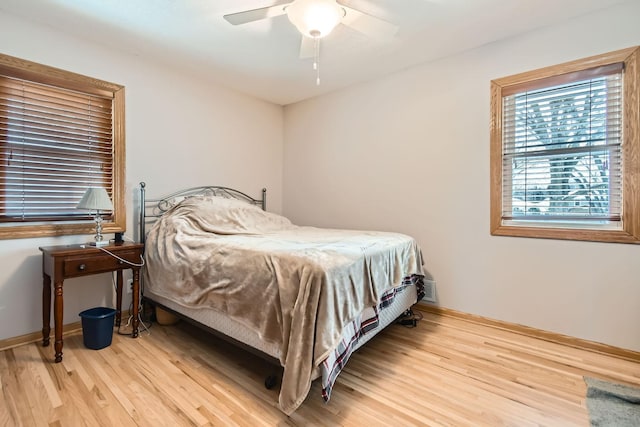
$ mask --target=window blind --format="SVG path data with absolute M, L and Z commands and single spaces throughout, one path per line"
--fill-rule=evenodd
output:
M 2 191 L 0 195 L 0 222 L 55 221 L 77 220 L 87 217 L 89 213 L 74 208 L 87 188 L 94 186 L 104 187 L 113 200 L 113 98 L 99 96 L 14 78 L 0 76 L 0 184 Z
M 623 73 L 621 67 L 609 67 L 584 80 L 579 72 L 574 76 L 563 76 L 564 83 L 549 87 L 534 88 L 507 95 L 503 99 L 503 147 L 502 151 L 503 185 L 503 221 L 531 221 L 612 224 L 620 223 L 622 214 L 622 85 Z

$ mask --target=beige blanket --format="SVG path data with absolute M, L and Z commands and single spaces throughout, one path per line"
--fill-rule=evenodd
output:
M 188 307 L 206 306 L 222 312 L 255 331 L 265 340 L 279 345 L 284 373 L 279 399 L 281 409 L 289 415 L 303 402 L 310 388 L 313 369 L 320 364 L 337 344 L 343 326 L 368 306 L 374 306 L 385 291 L 399 284 L 404 276 L 422 273 L 422 258 L 416 243 L 411 237 L 395 233 L 323 229 L 295 226 L 287 219 L 239 201 L 215 197 L 197 196 L 184 200 L 164 215 L 149 231 L 146 247 L 146 286 L 154 292 Z

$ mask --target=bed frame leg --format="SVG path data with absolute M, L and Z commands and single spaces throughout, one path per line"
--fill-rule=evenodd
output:
M 267 389 L 271 390 L 272 389 L 277 385 L 278 381 L 278 376 L 275 374 L 269 374 L 265 380 L 264 384 L 266 388 Z

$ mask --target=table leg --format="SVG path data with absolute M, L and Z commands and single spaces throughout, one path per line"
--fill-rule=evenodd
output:
M 133 284 L 132 282 L 133 290 L 133 310 L 132 317 L 133 315 L 132 326 L 132 337 L 134 338 L 138 337 L 139 317 L 139 272 L 139 268 L 135 268 L 133 271 Z
M 55 346 L 55 362 L 58 363 L 62 361 L 63 335 L 63 281 L 55 281 L 54 286 L 55 290 L 54 299 L 54 317 L 55 339 L 54 348 Z
M 50 326 L 51 304 L 51 278 L 47 274 L 43 274 L 42 306 L 42 317 L 43 323 L 42 334 L 43 340 L 42 345 L 46 347 L 50 344 Z
M 119 269 L 116 273 L 117 280 L 116 278 L 116 314 L 115 323 L 116 327 L 120 327 L 121 323 L 121 314 L 123 287 L 123 271 Z

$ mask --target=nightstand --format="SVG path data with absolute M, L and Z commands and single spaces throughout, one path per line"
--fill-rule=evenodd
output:
M 55 363 L 62 362 L 63 332 L 63 283 L 65 279 L 109 272 L 116 272 L 116 295 L 117 301 L 115 325 L 120 327 L 121 319 L 122 291 L 123 285 L 123 270 L 131 269 L 133 273 L 133 303 L 132 322 L 132 337 L 136 338 L 138 334 L 139 282 L 139 276 L 144 245 L 139 243 L 126 243 L 112 244 L 98 248 L 88 245 L 74 245 L 39 247 L 43 254 L 43 292 L 42 296 L 43 336 L 43 346 L 48 346 L 50 339 L 51 291 L 52 280 L 54 285 L 54 297 Z

